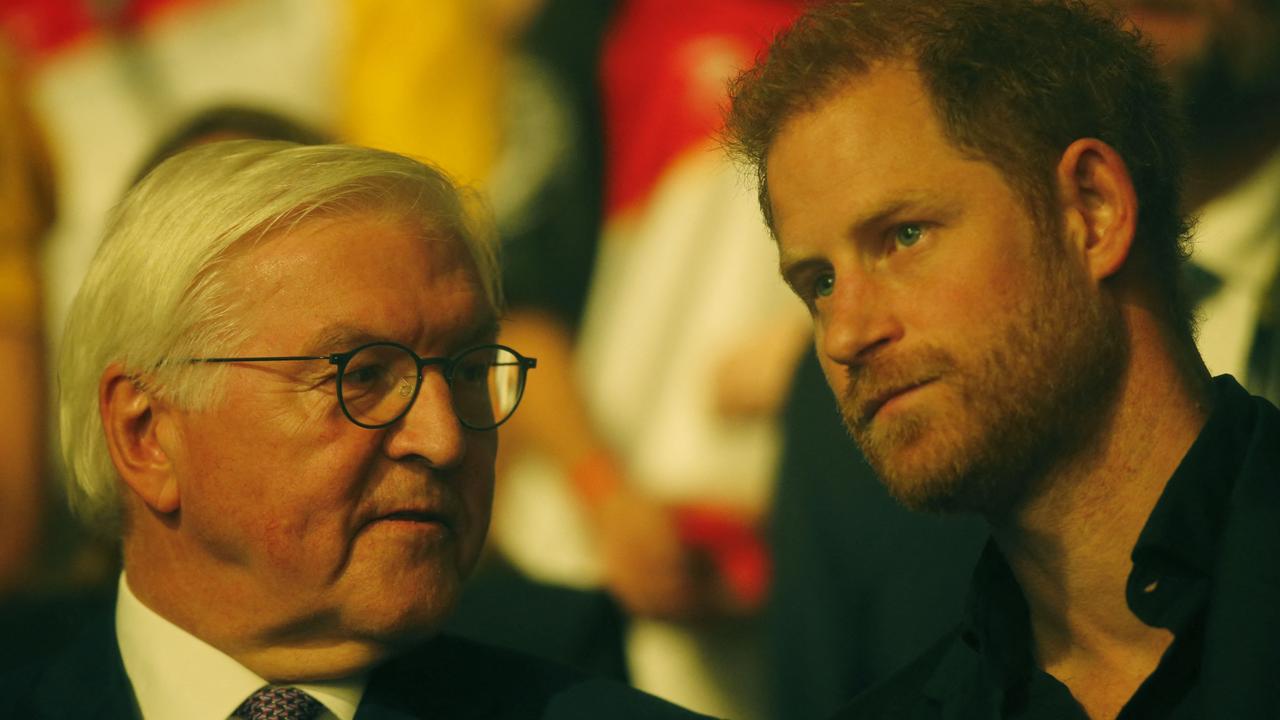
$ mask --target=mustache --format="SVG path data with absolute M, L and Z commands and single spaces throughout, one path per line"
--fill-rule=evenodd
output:
M 882 406 L 895 396 L 905 391 L 932 381 L 952 371 L 956 364 L 951 354 L 937 347 L 926 347 L 903 354 L 873 358 L 865 362 L 846 367 L 849 382 L 840 401 L 840 408 L 846 424 L 855 434 L 865 432 Z

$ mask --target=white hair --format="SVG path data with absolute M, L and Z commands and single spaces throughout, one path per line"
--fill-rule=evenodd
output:
M 213 400 L 225 369 L 206 365 L 195 372 L 188 358 L 230 353 L 247 338 L 237 319 L 240 305 L 225 276 L 229 250 L 243 240 L 257 240 L 272 231 L 284 230 L 317 213 L 328 217 L 383 210 L 420 223 L 425 233 L 454 236 L 468 248 L 486 296 L 496 316 L 501 305 L 500 276 L 492 226 L 471 193 L 462 194 L 440 170 L 395 153 L 342 145 L 303 146 L 280 141 L 236 140 L 199 146 L 166 160 L 134 187 L 112 213 L 102 242 L 70 310 L 59 357 L 61 447 L 68 467 L 68 497 L 74 511 L 100 530 L 115 529 L 120 519 L 118 476 L 107 448 L 98 402 L 98 386 L 105 368 L 116 362 L 142 387 L 182 407 L 196 408 Z

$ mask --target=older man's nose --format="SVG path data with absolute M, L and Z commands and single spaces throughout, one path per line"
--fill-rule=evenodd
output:
M 405 415 L 389 428 L 385 441 L 388 454 L 395 459 L 420 458 L 435 468 L 450 468 L 460 464 L 466 454 L 466 433 L 454 410 L 450 388 L 440 372 L 427 370 L 417 397 Z

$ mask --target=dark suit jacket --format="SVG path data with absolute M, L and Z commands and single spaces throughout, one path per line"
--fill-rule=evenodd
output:
M 376 669 L 356 714 L 356 720 L 409 720 L 413 718 L 488 720 L 593 720 L 601 718 L 672 720 L 695 720 L 703 717 L 610 680 L 589 677 L 567 667 L 459 638 L 440 636 Z M 111 615 L 92 620 L 78 640 L 48 661 L 0 677 L 0 719 L 47 720 L 127 720 L 133 717 L 132 691 L 121 660 Z

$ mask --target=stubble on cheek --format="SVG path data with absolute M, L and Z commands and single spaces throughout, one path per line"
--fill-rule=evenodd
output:
M 993 415 L 991 388 L 980 388 L 983 378 L 973 378 L 944 352 L 935 349 L 927 354 L 927 359 L 910 363 L 921 370 L 903 374 L 906 378 L 930 376 L 938 378 L 924 391 L 929 395 L 911 407 L 895 409 L 891 417 L 878 417 L 870 421 L 849 415 L 849 409 L 859 407 L 847 401 L 840 403 L 847 427 L 878 476 L 895 499 L 909 509 L 930 512 L 962 512 L 982 509 L 990 503 L 994 490 L 985 470 L 997 438 L 992 437 Z
M 1116 310 L 1090 294 L 1084 282 L 1049 264 L 1023 306 L 1011 315 L 992 338 L 971 340 L 977 350 L 955 359 L 938 350 L 899 360 L 897 369 L 868 373 L 867 389 L 914 380 L 916 376 L 940 371 L 939 386 L 920 402 L 868 423 L 856 413 L 865 396 L 855 375 L 840 405 L 849 429 L 890 492 L 908 508 L 939 512 L 976 512 L 992 517 L 1005 516 L 1029 496 L 1054 465 L 1080 453 L 1104 422 L 1126 362 L 1122 322 Z
M 930 463 L 929 457 L 936 454 L 938 419 L 929 407 L 898 410 L 890 417 L 879 415 L 868 417 L 869 403 L 886 393 L 927 382 L 954 382 L 956 362 L 942 349 L 929 347 L 907 356 L 880 358 L 866 364 L 846 369 L 848 382 L 838 403 L 845 426 L 873 467 L 894 493 L 920 482 L 918 478 Z M 948 388 L 930 387 L 926 392 L 935 393 Z

